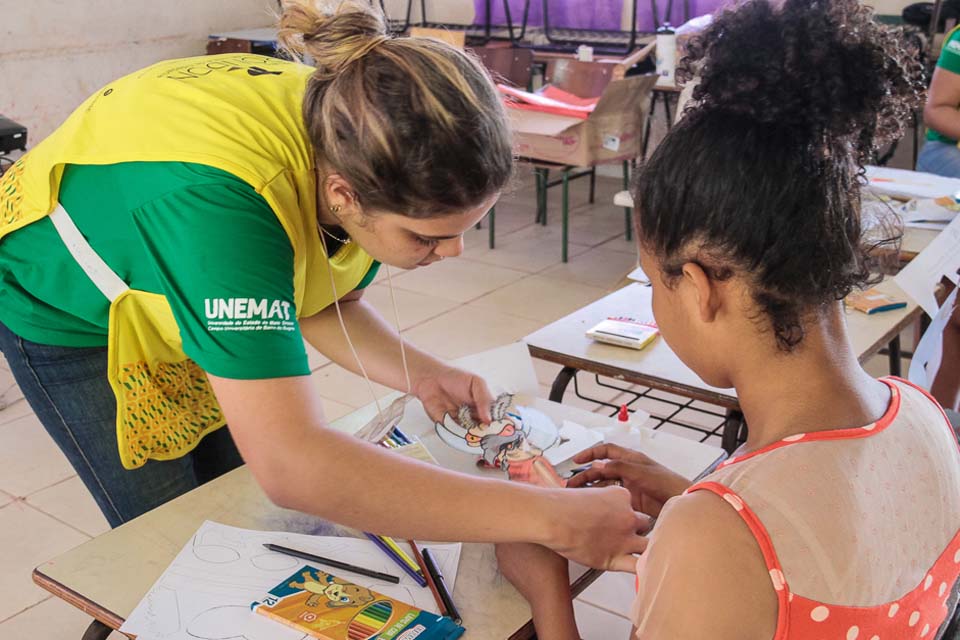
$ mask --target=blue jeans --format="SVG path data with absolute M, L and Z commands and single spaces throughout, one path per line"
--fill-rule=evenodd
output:
M 81 348 L 43 345 L 20 338 L 0 322 L 0 347 L 21 390 L 46 430 L 64 454 L 96 501 L 111 527 L 115 527 L 243 464 L 227 428 L 222 428 L 206 436 L 192 453 L 171 461 L 150 461 L 140 468 L 128 470 L 121 465 L 116 437 L 116 400 L 107 378 L 107 347 Z
M 953 178 L 960 178 L 960 149 L 956 145 L 928 139 L 918 155 L 916 170 Z

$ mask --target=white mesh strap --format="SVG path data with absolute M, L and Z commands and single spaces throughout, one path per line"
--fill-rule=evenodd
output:
M 93 249 L 81 233 L 62 205 L 58 203 L 57 207 L 49 216 L 69 252 L 97 288 L 112 302 L 120 295 L 129 289 L 128 285 L 118 276 L 114 273 Z

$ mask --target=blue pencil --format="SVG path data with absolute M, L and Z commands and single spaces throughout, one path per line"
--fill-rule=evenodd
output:
M 406 445 L 413 444 L 412 440 L 403 433 L 398 428 L 394 427 L 393 432 L 394 438 L 399 440 L 401 443 Z
M 375 535 L 365 531 L 365 535 L 373 542 L 412 578 L 416 583 L 422 587 L 427 587 L 427 583 L 425 578 L 417 572 L 412 569 L 400 558 L 381 540 Z

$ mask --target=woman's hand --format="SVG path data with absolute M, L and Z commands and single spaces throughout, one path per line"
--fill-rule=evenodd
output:
M 656 517 L 667 500 L 682 493 L 690 486 L 690 482 L 678 474 L 661 465 L 642 453 L 611 444 L 601 444 L 582 452 L 574 457 L 574 461 L 581 464 L 593 462 L 591 467 L 568 480 L 567 486 L 572 488 L 583 487 L 591 483 L 619 481 L 630 493 L 633 508 Z
M 565 557 L 590 567 L 608 570 L 632 572 L 636 569 L 636 555 L 646 550 L 647 540 L 643 535 L 649 531 L 654 520 L 646 514 L 636 512 L 631 505 L 631 496 L 623 487 L 610 487 L 571 491 L 566 489 L 554 491 L 548 519 L 550 530 L 542 543 Z
M 472 407 L 475 415 L 482 423 L 489 423 L 492 419 L 490 414 L 493 397 L 484 379 L 467 371 L 453 367 L 445 367 L 420 378 L 416 383 L 413 390 L 415 396 L 421 401 L 428 416 L 436 423 L 442 423 L 446 413 L 456 417 L 459 407 L 465 404 Z

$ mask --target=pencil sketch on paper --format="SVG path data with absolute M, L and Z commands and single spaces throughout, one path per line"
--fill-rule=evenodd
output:
M 183 548 L 121 627 L 121 631 L 135 635 L 142 640 L 303 640 L 307 635 L 250 611 L 250 604 L 261 599 L 268 591 L 287 578 L 302 562 L 294 558 L 265 550 L 263 544 L 272 542 L 386 573 L 398 573 L 391 560 L 365 539 L 246 530 L 206 521 Z M 420 589 L 412 579 L 402 573 L 400 585 L 382 584 L 375 579 L 347 572 L 337 574 L 339 598 L 354 588 L 358 594 L 374 591 L 411 604 L 421 609 L 437 613 L 437 607 L 429 590 Z M 446 578 L 455 580 L 459 564 L 460 544 L 430 545 Z
M 435 425 L 436 433 L 446 444 L 460 451 L 480 455 L 480 459 L 484 465 L 506 471 L 510 479 L 548 487 L 564 486 L 563 482 L 552 465 L 544 456 L 544 451 L 561 443 L 559 429 L 548 416 L 532 408 L 515 404 L 513 394 L 505 393 L 498 396 L 491 405 L 491 422 L 485 424 L 475 419 L 469 406 L 460 406 L 456 420 L 446 415 L 443 422 Z

